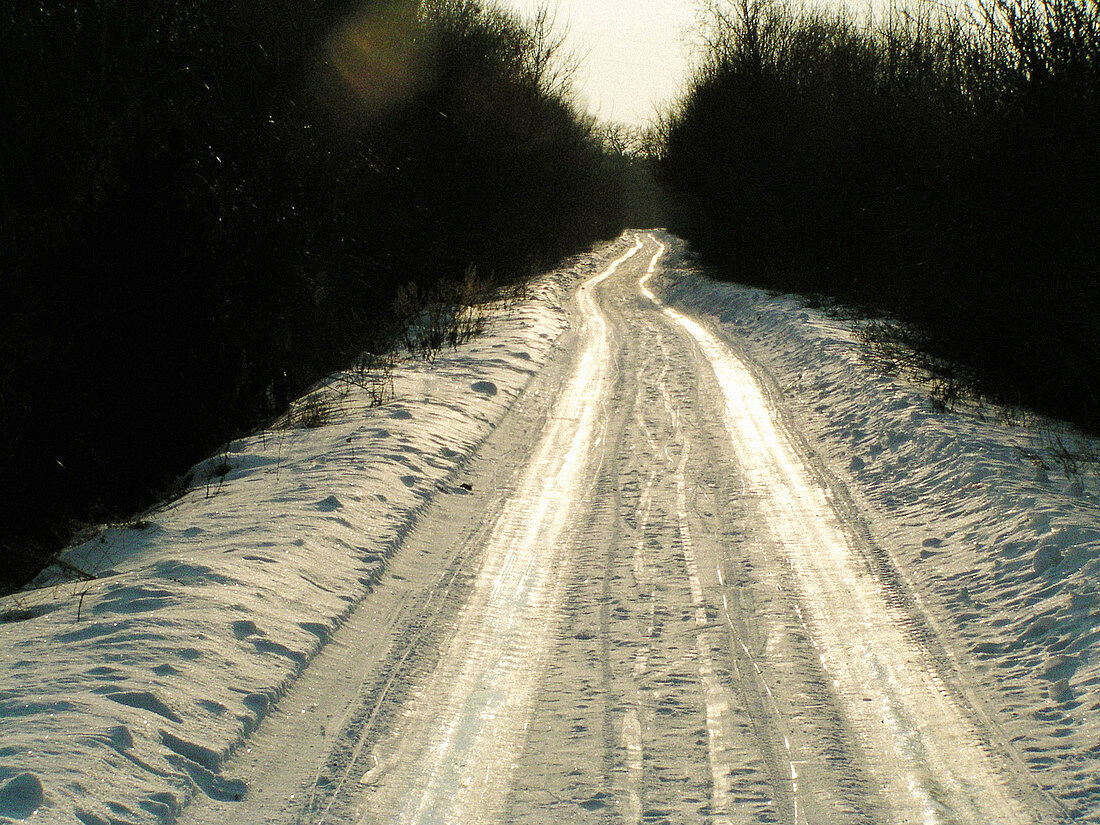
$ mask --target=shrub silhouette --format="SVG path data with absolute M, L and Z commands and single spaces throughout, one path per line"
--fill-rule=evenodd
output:
M 737 279 L 805 293 L 824 293 L 886 312 L 906 323 L 894 330 L 918 347 L 949 382 L 1009 403 L 1027 405 L 1100 432 L 1100 333 L 1097 268 L 1100 111 L 1100 7 L 1092 0 L 990 0 L 976 17 L 952 16 L 938 8 L 896 13 L 873 25 L 841 15 L 799 11 L 765 0 L 715 6 L 706 61 L 679 107 L 666 114 L 658 130 L 661 175 L 678 197 L 678 229 Z
M 430 295 L 440 283 L 460 283 L 470 270 L 490 285 L 521 281 L 541 266 L 619 230 L 618 188 L 594 123 L 574 111 L 545 20 L 528 26 L 470 0 L 335 0 L 207 3 L 142 0 L 65 0 L 41 5 L 18 0 L 0 12 L 0 243 L 0 488 L 0 548 L 9 585 L 25 581 L 66 538 L 71 522 L 119 516 L 153 500 L 157 487 L 231 437 L 273 416 L 320 375 L 392 346 L 402 331 L 392 300 L 410 281 Z M 412 78 L 381 104 L 379 66 Z M 340 37 L 367 35 L 362 26 L 376 26 L 375 41 L 336 48 Z

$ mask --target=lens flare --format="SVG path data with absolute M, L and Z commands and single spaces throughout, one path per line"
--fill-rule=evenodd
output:
M 426 61 L 421 40 L 418 35 L 416 2 L 396 2 L 364 9 L 337 28 L 329 42 L 330 63 L 344 84 L 370 113 L 382 113 L 410 97 L 419 86 L 426 73 Z

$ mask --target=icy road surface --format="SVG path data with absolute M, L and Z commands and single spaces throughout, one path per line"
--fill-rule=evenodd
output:
M 577 290 L 575 329 L 550 369 L 521 401 L 474 464 L 480 496 L 428 513 L 367 604 L 338 635 L 331 662 L 322 652 L 244 759 L 252 792 L 243 802 L 192 804 L 183 821 L 484 825 L 495 823 L 974 823 L 1058 822 L 1059 814 L 996 741 L 891 582 L 880 579 L 853 513 L 800 454 L 749 368 L 705 325 L 661 304 L 646 283 L 660 266 L 666 244 L 648 232 Z M 301 740 L 302 717 L 319 705 L 323 716 L 342 720 L 336 735 Z M 389 650 L 379 663 L 359 650 Z
M 535 279 L 523 297 L 497 305 L 490 331 L 428 362 L 400 356 L 386 404 L 352 371 L 321 385 L 332 405 L 323 427 L 281 427 L 236 440 L 186 475 L 187 493 L 134 521 L 92 530 L 26 592 L 0 599 L 0 825 L 568 825 L 572 823 L 639 825 L 997 825 L 1100 822 L 1100 478 L 1063 459 L 1100 448 L 1065 429 L 1007 424 L 936 408 L 919 384 L 880 372 L 847 321 L 810 308 L 795 298 L 708 280 L 686 257 L 683 242 L 660 232 L 632 232 Z

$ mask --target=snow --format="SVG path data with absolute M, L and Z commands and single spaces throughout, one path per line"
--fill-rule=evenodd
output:
M 681 254 L 655 282 L 664 300 L 709 321 L 717 333 L 756 366 L 780 417 L 803 439 L 810 454 L 848 492 L 896 574 L 915 592 L 919 605 L 955 660 L 953 664 L 976 689 L 969 697 L 1022 755 L 1025 764 L 1078 822 L 1100 822 L 1100 548 L 1100 486 L 1095 467 L 1066 468 L 1058 458 L 1060 444 L 1078 445 L 1097 455 L 1100 446 L 1054 421 L 1012 427 L 979 412 L 943 412 L 916 380 L 884 375 L 858 338 L 852 321 L 831 317 L 796 298 L 709 280 L 690 267 Z
M 107 525 L 64 553 L 64 565 L 45 572 L 35 589 L 0 601 L 0 822 L 168 823 L 196 793 L 228 801 L 248 791 L 224 766 L 371 588 L 423 510 L 439 497 L 466 494 L 465 464 L 539 369 L 554 357 L 555 345 L 570 321 L 564 305 L 575 288 L 633 242 L 629 235 L 536 281 L 527 300 L 496 312 L 489 333 L 429 362 L 404 360 L 395 374 L 393 401 L 374 406 L 370 392 L 334 375 L 330 385 L 348 390 L 320 427 L 272 430 L 237 440 L 193 469 L 187 494 L 129 524 Z M 664 271 L 656 272 L 650 286 L 669 304 L 700 318 L 756 368 L 776 412 L 816 466 L 848 492 L 888 570 L 910 591 L 968 690 L 967 698 L 1077 821 L 1100 823 L 1100 489 L 1094 467 L 1074 471 L 1051 447 L 1081 439 L 1057 426 L 1011 426 L 971 413 L 939 410 L 919 383 L 879 371 L 848 321 L 830 316 L 794 298 L 708 280 L 691 267 L 675 241 Z M 92 581 L 71 580 L 73 568 L 96 574 Z
M 462 467 L 551 352 L 569 320 L 562 305 L 580 280 L 593 274 L 604 255 L 590 253 L 535 281 L 526 301 L 497 310 L 489 333 L 429 362 L 407 359 L 395 373 L 393 401 L 372 406 L 369 393 L 333 375 L 328 386 L 348 389 L 323 426 L 263 432 L 234 442 L 190 471 L 191 488 L 183 497 L 128 524 L 107 526 L 63 555 L 63 566 L 44 571 L 36 589 L 0 601 L 0 822 L 170 822 L 194 793 L 229 801 L 247 792 L 243 782 L 222 774 L 223 765 L 371 588 L 423 508 L 438 496 L 466 493 Z M 91 581 L 71 581 L 72 568 L 96 574 Z

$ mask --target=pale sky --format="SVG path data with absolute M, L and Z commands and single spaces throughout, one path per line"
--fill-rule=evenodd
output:
M 697 50 L 691 44 L 698 41 L 699 17 L 706 0 L 490 0 L 499 6 L 528 18 L 545 6 L 551 11 L 561 32 L 567 36 L 566 49 L 575 55 L 580 65 L 575 77 L 575 85 L 581 104 L 601 120 L 643 125 L 652 120 L 655 110 L 664 102 L 677 99 L 684 86 Z M 846 7 L 858 16 L 896 5 L 903 5 L 909 0 L 801 0 L 805 6 L 836 9 Z
M 581 103 L 601 120 L 640 125 L 649 121 L 660 103 L 677 97 L 687 74 L 690 56 L 689 36 L 696 19 L 698 0 L 493 0 L 501 7 L 529 17 L 544 5 L 550 9 L 559 26 L 568 36 L 566 48 L 575 54 L 581 64 L 574 79 Z

